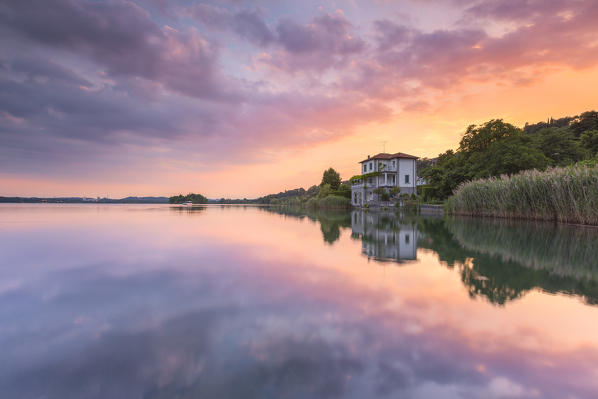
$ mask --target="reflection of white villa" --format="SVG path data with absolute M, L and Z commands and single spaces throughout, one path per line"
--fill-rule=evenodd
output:
M 362 206 L 366 204 L 374 204 L 378 203 L 378 195 L 373 191 L 380 187 L 389 192 L 395 187 L 400 190 L 399 194 L 409 194 L 416 193 L 417 181 L 417 172 L 416 165 L 417 157 L 402 153 L 391 154 L 381 153 L 372 157 L 368 156 L 368 158 L 360 162 L 361 166 L 361 175 L 351 177 L 352 197 L 352 205 L 357 206 Z
M 408 260 L 417 260 L 417 226 L 413 223 L 401 223 L 400 219 L 395 215 L 390 213 L 381 213 L 377 212 L 367 213 L 363 211 L 353 211 L 351 216 L 352 218 L 352 236 L 362 239 L 362 253 L 367 256 L 380 260 L 392 260 L 401 262 Z

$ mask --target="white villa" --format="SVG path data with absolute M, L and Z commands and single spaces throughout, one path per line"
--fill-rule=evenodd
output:
M 379 201 L 379 195 L 374 192 L 377 188 L 384 188 L 388 193 L 395 187 L 399 189 L 399 194 L 409 194 L 416 193 L 417 181 L 417 176 L 416 163 L 417 157 L 399 152 L 394 154 L 381 153 L 361 161 L 361 174 L 351 178 L 352 196 L 352 206 L 363 206 L 367 204 L 377 204 Z

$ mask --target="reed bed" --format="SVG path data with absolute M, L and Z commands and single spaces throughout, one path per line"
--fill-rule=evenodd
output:
M 446 211 L 451 214 L 518 219 L 550 220 L 567 223 L 598 225 L 598 166 L 573 165 L 568 167 L 552 168 L 545 171 L 530 170 L 511 176 L 475 180 L 460 185 L 446 202 Z

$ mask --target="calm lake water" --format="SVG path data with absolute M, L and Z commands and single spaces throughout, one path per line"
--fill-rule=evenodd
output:
M 0 397 L 5 398 L 382 398 L 598 398 L 598 229 L 533 223 L 404 216 L 389 213 L 280 211 L 253 207 L 173 207 L 165 205 L 0 205 Z

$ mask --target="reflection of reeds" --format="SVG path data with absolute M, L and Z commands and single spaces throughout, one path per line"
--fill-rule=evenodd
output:
M 575 166 L 560 168 L 553 168 L 543 172 L 535 170 L 525 171 L 517 175 L 477 180 L 460 185 L 455 191 L 454 195 L 447 200 L 447 212 L 455 214 L 512 218 L 521 218 L 545 220 L 553 220 L 564 222 L 598 225 L 598 167 Z
M 491 255 L 498 256 L 507 262 L 512 261 L 537 270 L 545 270 L 552 274 L 564 277 L 573 277 L 580 280 L 598 280 L 598 231 L 593 228 L 585 228 L 566 225 L 557 225 L 540 222 L 528 222 L 501 220 L 482 220 L 458 218 L 447 219 L 447 227 L 461 245 L 468 249 Z

